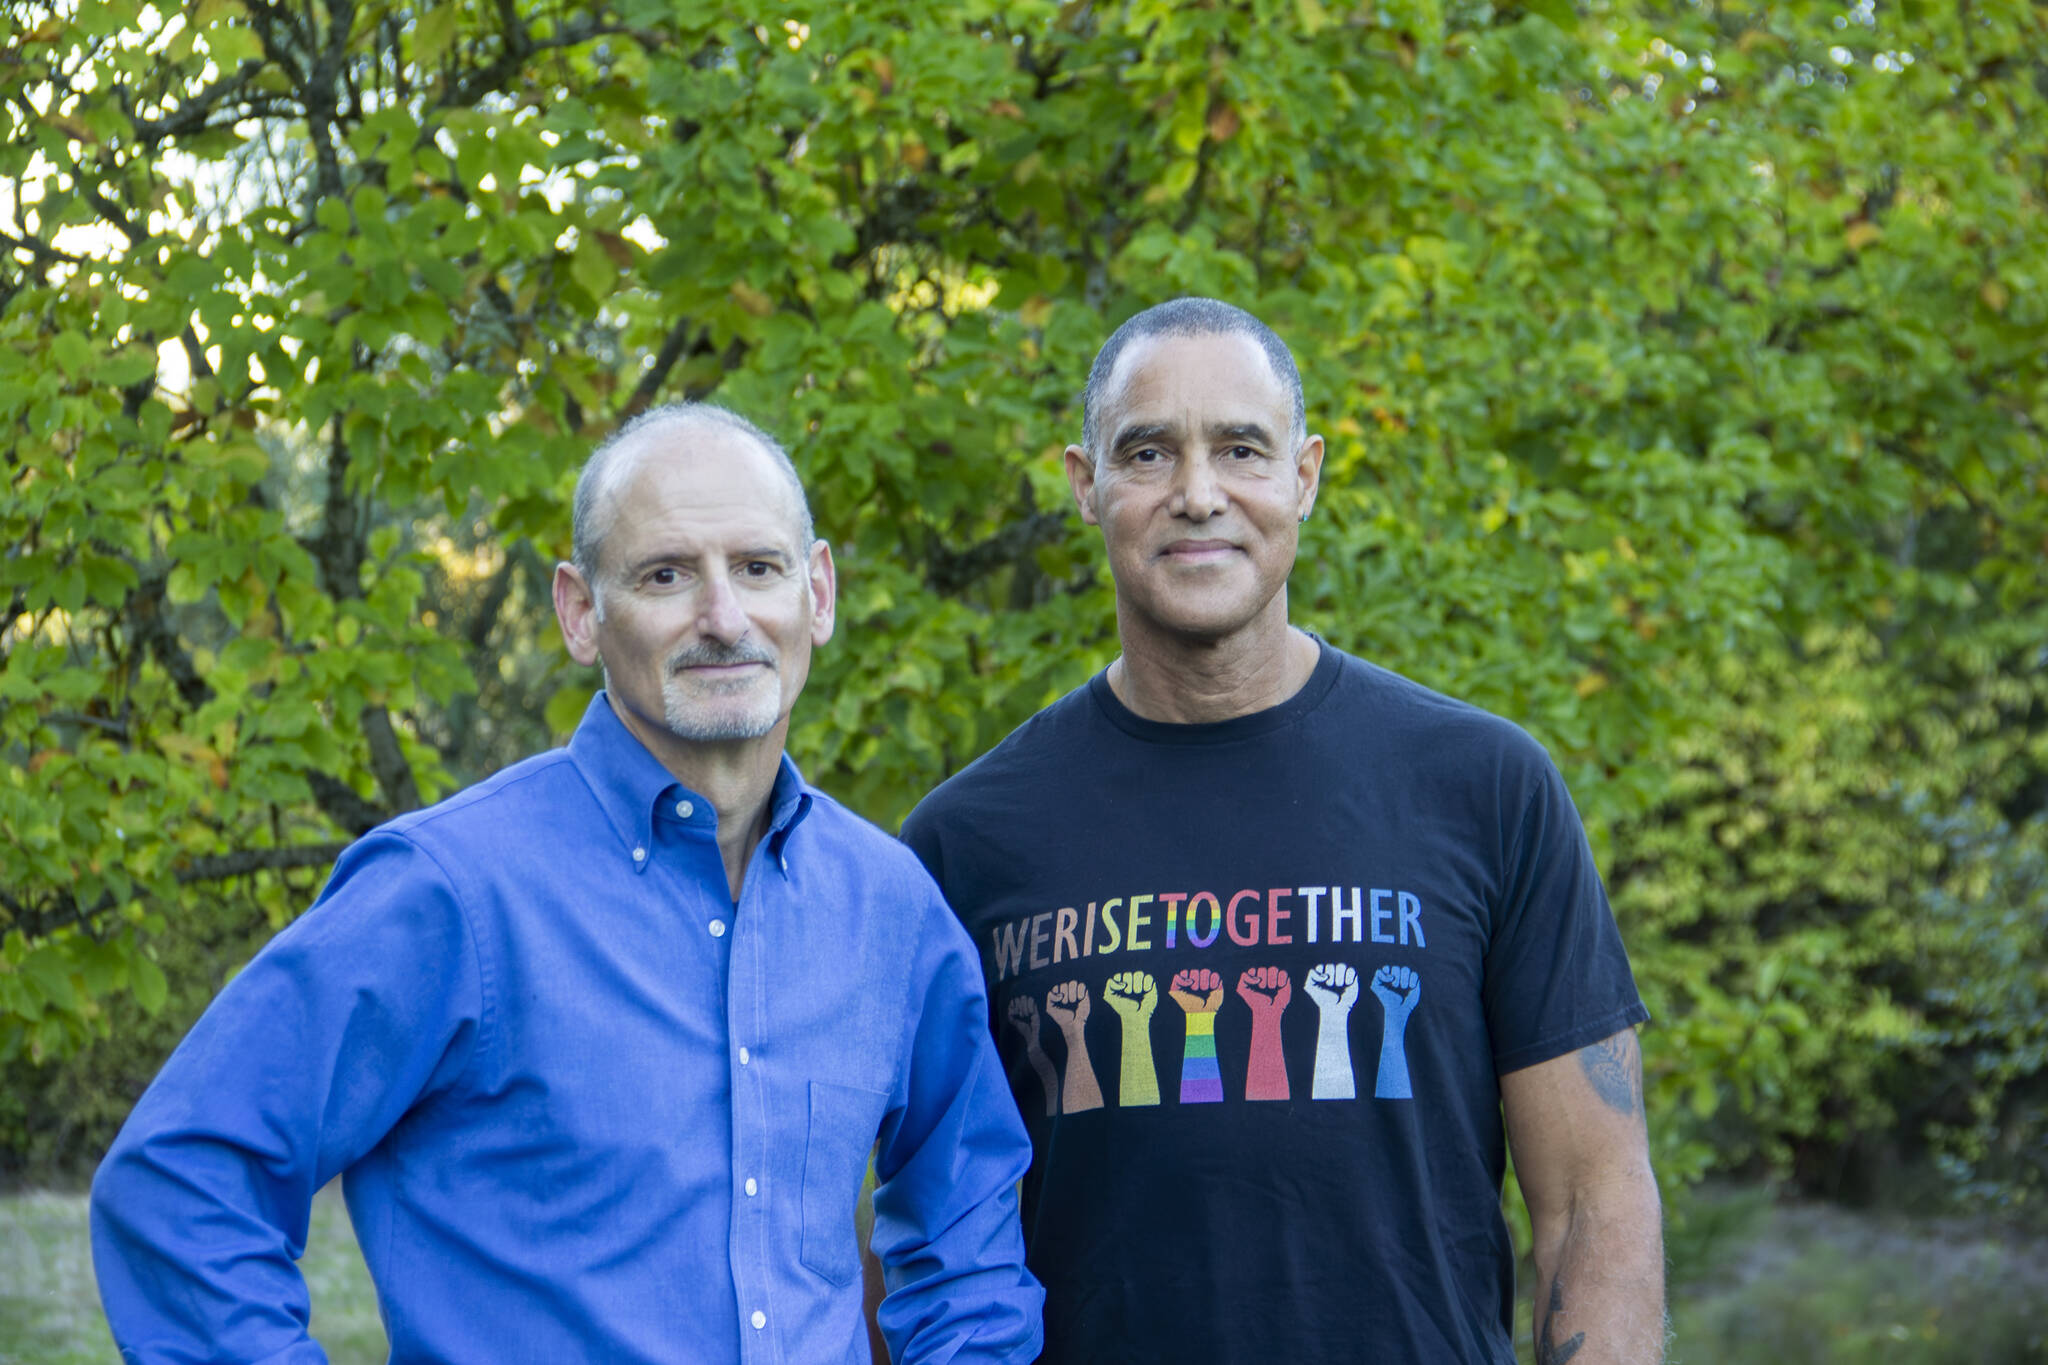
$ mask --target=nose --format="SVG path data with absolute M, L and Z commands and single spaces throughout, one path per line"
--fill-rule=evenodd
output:
M 714 573 L 707 576 L 699 598 L 696 626 L 701 635 L 727 645 L 733 644 L 746 634 L 750 623 L 732 583 L 727 575 Z
M 1197 452 L 1190 458 L 1180 461 L 1175 471 L 1171 511 L 1192 521 L 1201 522 L 1224 511 L 1228 504 L 1228 498 L 1211 460 L 1205 452 Z

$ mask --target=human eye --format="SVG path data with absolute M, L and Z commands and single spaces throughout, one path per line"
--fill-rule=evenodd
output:
M 750 579 L 764 580 L 776 575 L 781 567 L 772 560 L 760 559 L 744 561 L 741 567 L 742 574 Z
M 649 586 L 659 588 L 667 588 L 679 585 L 682 580 L 681 572 L 673 566 L 663 566 L 652 567 L 645 575 L 643 581 Z
M 1125 462 L 1136 465 L 1146 465 L 1160 463 L 1166 458 L 1165 453 L 1155 446 L 1140 446 L 1127 451 L 1125 455 Z

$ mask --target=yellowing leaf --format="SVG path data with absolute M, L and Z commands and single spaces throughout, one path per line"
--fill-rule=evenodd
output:
M 160 967 L 151 959 L 139 953 L 131 960 L 132 985 L 137 1002 L 149 1014 L 153 1016 L 160 1012 L 168 998 L 168 982 Z
M 752 315 L 766 318 L 775 312 L 774 302 L 768 295 L 744 281 L 734 281 L 729 288 L 730 295 L 739 306 Z
M 1882 229 L 1875 224 L 1867 221 L 1859 221 L 1850 225 L 1845 234 L 1845 239 L 1849 247 L 1853 250 L 1861 251 L 1880 240 L 1883 234 Z

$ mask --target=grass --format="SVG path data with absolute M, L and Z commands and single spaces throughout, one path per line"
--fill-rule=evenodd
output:
M 0 1198 L 0 1365 L 119 1365 L 119 1357 L 100 1310 L 89 1254 L 84 1195 L 36 1192 Z M 388 1353 L 373 1289 L 357 1249 L 338 1189 L 331 1186 L 315 1199 L 306 1255 L 301 1263 L 313 1304 L 312 1328 L 334 1365 L 382 1365 Z
M 1675 1365 L 2048 1365 L 2048 1242 L 2008 1236 L 1989 1224 L 1857 1214 L 1825 1206 L 1775 1203 L 1766 1189 L 1746 1188 L 1693 1197 L 1668 1230 Z M 118 1358 L 99 1310 L 87 1246 L 85 1200 L 80 1195 L 32 1193 L 0 1198 L 0 1365 L 117 1365 Z M 377 1365 L 387 1354 L 375 1300 L 338 1193 L 332 1187 L 317 1198 L 303 1270 L 314 1304 L 313 1329 L 335 1365 Z
M 2006 1231 L 1982 1221 L 1858 1213 L 1823 1204 L 1778 1204 L 1764 1189 L 1712 1192 L 1692 1200 L 1671 1231 L 1673 1365 L 2048 1365 L 2048 1242 Z

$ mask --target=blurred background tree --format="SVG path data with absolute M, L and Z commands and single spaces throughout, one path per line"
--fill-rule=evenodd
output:
M 2048 582 L 2047 20 L 2039 5 L 1465 0 L 782 4 L 148 0 L 0 4 L 0 596 L 0 1160 L 16 1169 L 92 1160 L 168 1046 L 233 967 L 308 902 L 346 839 L 566 734 L 594 685 L 561 654 L 546 600 L 575 466 L 594 441 L 651 402 L 710 396 L 761 421 L 790 444 L 842 567 L 841 633 L 816 668 L 791 744 L 810 777 L 891 829 L 918 796 L 1114 655 L 1110 583 L 1059 472 L 1088 360 L 1116 322 L 1166 296 L 1211 293 L 1256 310 L 1294 344 L 1331 457 L 1293 585 L 1295 615 L 1341 646 L 1527 724 L 1560 761 L 1588 818 L 1657 1025 L 1646 1036 L 1661 1169 L 1676 1183 L 1717 1168 L 1776 1171 L 1843 1195 L 1934 1172 L 1939 1193 L 2036 1208 L 2048 1190 Z

